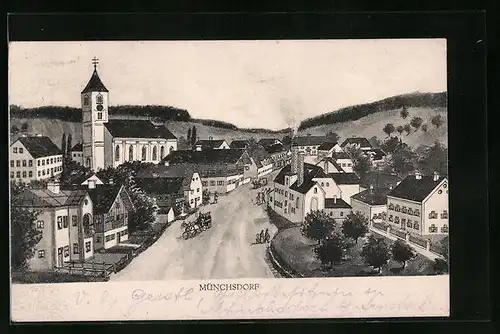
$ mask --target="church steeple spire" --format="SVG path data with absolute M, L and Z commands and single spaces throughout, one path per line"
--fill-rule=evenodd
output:
M 97 72 L 97 65 L 99 61 L 95 56 L 92 60 L 92 63 L 94 67 L 94 71 L 88 83 L 84 89 L 81 93 L 96 92 L 109 92 L 102 82 Z
M 97 59 L 94 55 L 94 59 L 93 57 L 92 62 L 94 66 L 94 71 L 96 71 L 96 68 L 99 61 L 98 58 Z

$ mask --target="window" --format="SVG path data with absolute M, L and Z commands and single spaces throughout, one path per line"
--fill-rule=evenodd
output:
M 441 233 L 448 233 L 448 226 L 449 225 L 445 224 L 441 227 Z
M 102 104 L 103 102 L 103 96 L 100 94 L 99 93 L 96 97 L 96 101 L 98 104 Z
M 102 112 L 98 112 L 97 115 L 97 119 L 100 120 L 103 118 L 103 113 Z
M 54 163 L 54 159 L 52 158 L 50 158 L 50 164 L 53 164 Z
M 190 203 L 193 204 L 194 202 L 193 198 L 192 200 L 191 198 Z
M 129 159 L 127 160 L 132 161 L 133 161 L 133 157 L 134 153 L 133 146 L 129 146 Z
M 152 160 L 155 160 L 153 161 L 157 160 L 157 147 L 155 147 L 157 146 L 153 147 L 152 154 Z
M 197 193 L 201 192 L 200 191 L 200 188 L 197 188 Z
M 52 175 L 54 171 L 54 168 L 50 168 L 50 174 Z M 48 172 L 47 171 L 47 173 L 48 173 Z
M 87 104 L 88 106 L 90 102 L 89 97 L 90 96 L 84 96 L 83 99 L 83 103 L 86 107 Z
M 435 224 L 431 224 L 431 226 L 429 228 L 429 233 L 436 233 L 437 231 L 437 226 L 436 228 Z
M 36 227 L 39 229 L 43 229 L 44 227 L 44 221 L 40 220 L 36 222 Z
M 420 215 L 420 213 L 418 209 L 415 209 L 414 211 L 414 215 L 419 217 Z
M 342 163 L 341 165 L 342 167 L 346 167 L 346 163 Z
M 19 153 L 23 153 L 23 148 L 19 148 Z
M 407 209 L 404 205 L 402 208 L 402 213 L 407 213 Z
M 329 182 L 328 183 L 327 181 L 326 186 L 329 187 Z
M 216 185 L 216 181 L 210 181 L 210 186 L 215 186 Z
M 40 160 L 37 160 L 37 165 L 40 166 Z
M 25 178 L 27 177 L 27 172 L 25 171 L 22 172 L 22 177 Z
M 16 160 L 16 167 L 20 167 L 21 165 L 21 161 L 20 160 Z
M 441 213 L 441 219 L 446 219 L 448 218 L 448 214 L 447 210 L 443 210 L 443 213 Z
M 401 212 L 401 209 L 399 205 L 396 205 L 395 208 L 396 213 L 397 212 Z
M 285 196 L 288 196 L 288 192 L 286 190 L 285 192 Z
M 30 159 L 28 162 L 28 166 L 31 167 L 33 166 L 33 160 Z
M 406 212 L 410 215 L 413 215 L 413 210 L 410 208 L 408 208 L 408 212 Z
M 45 166 L 45 159 L 40 160 L 42 161 L 42 166 Z
M 115 148 L 115 161 L 119 161 L 120 159 L 120 149 L 118 145 Z
M 217 181 L 217 185 L 220 186 L 222 186 L 224 183 L 224 181 Z
M 341 211 L 340 214 L 341 218 L 344 214 L 343 211 Z
M 429 214 L 429 219 L 437 219 L 437 215 L 438 216 L 436 212 L 435 211 L 431 211 Z
M 43 250 L 39 250 L 38 253 L 38 258 L 45 258 L 45 251 Z
M 78 254 L 79 252 L 78 247 L 78 243 L 74 243 L 73 246 L 73 254 Z
M 67 228 L 68 226 L 68 216 L 64 216 L 62 217 L 63 219 L 63 228 Z
M 141 160 L 144 161 L 146 160 L 147 154 L 147 150 L 146 146 L 143 146 L 142 149 Z
M 14 167 L 14 160 L 10 160 L 10 167 Z
M 294 200 L 294 196 L 291 192 L 290 194 L 290 199 L 293 200 Z
M 19 171 L 16 172 L 16 177 L 19 178 L 21 177 L 21 172 Z
M 419 229 L 419 224 L 416 220 L 413 225 L 413 228 L 417 230 Z
M 13 153 L 17 153 L 17 149 L 15 146 L 13 149 Z
M 299 208 L 299 197 L 297 197 L 296 200 L 296 208 Z
M 207 186 L 207 184 L 208 186 L 207 181 L 202 181 L 202 185 L 205 186 Z
M 91 250 L 91 242 L 89 241 L 88 240 L 85 244 L 85 252 L 90 252 Z
M 373 214 L 372 220 L 373 219 L 377 219 L 377 214 Z
M 33 177 L 33 172 L 31 171 L 28 172 L 28 177 L 31 178 Z
M 389 209 L 394 210 L 394 204 L 392 203 L 389 204 Z
M 77 226 L 77 215 L 72 215 L 72 226 Z
M 64 249 L 64 257 L 69 257 L 69 246 L 65 246 Z
M 390 221 L 388 222 L 393 222 L 393 215 L 390 215 L 388 219 Z
M 402 217 L 401 222 L 403 225 L 406 223 L 406 219 L 404 218 L 403 219 Z
M 161 146 L 160 149 L 160 159 L 162 159 L 165 155 L 164 156 L 165 151 L 164 146 Z
M 45 176 L 46 174 L 46 170 L 44 170 L 46 169 L 42 170 L 42 175 Z
M 398 216 L 395 216 L 395 220 L 394 221 L 395 223 L 399 223 L 400 219 Z
M 49 162 L 49 158 L 46 159 L 46 163 L 48 166 Z
M 409 221 L 408 219 L 407 223 L 407 227 L 412 228 L 412 224 L 413 225 L 410 219 Z
M 102 241 L 102 240 L 100 236 L 96 236 L 95 241 L 97 243 L 101 243 Z
M 321 182 L 321 186 L 324 186 L 324 182 Z
M 314 188 L 314 194 L 317 194 L 317 188 Z
M 38 171 L 38 177 L 42 176 L 41 175 L 41 171 Z

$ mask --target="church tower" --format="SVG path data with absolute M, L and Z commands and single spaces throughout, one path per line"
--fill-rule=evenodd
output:
M 92 61 L 94 66 L 94 71 L 88 83 L 81 93 L 81 103 L 83 115 L 82 137 L 83 139 L 83 162 L 84 166 L 89 167 L 95 171 L 100 169 L 104 169 L 105 165 L 104 138 L 105 125 L 108 121 L 108 94 L 109 92 L 102 82 L 97 72 L 98 59 L 94 57 Z

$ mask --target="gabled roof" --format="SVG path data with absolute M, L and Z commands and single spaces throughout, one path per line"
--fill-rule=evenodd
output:
M 322 164 L 320 163 L 328 162 L 332 164 L 338 171 L 342 173 L 345 172 L 343 168 L 336 162 L 336 160 L 331 157 L 325 157 L 321 159 L 316 165 L 317 166 L 322 167 L 318 165 Z
M 136 178 L 135 181 L 138 187 L 139 187 L 149 194 L 179 195 L 179 197 L 184 196 L 184 178 L 156 178 L 152 177 L 150 178 Z
M 97 71 L 95 69 L 88 83 L 81 93 L 94 92 L 108 92 L 108 90 L 104 85 L 98 75 Z
M 328 151 L 334 148 L 337 143 L 338 142 L 325 142 L 319 146 L 317 150 Z
M 265 147 L 273 145 L 278 141 L 278 144 L 281 144 L 281 140 L 274 138 L 263 138 L 258 141 L 258 145 L 259 144 Z
M 286 151 L 285 147 L 281 144 L 272 144 L 274 145 L 266 146 L 265 149 L 269 154 L 271 154 L 284 152 Z
M 25 137 L 21 137 L 17 139 L 23 144 L 26 149 L 35 159 L 48 156 L 60 155 L 62 152 L 52 141 L 49 137 L 45 136 L 29 136 Z
M 105 125 L 108 130 L 113 137 L 120 138 L 149 138 L 172 139 L 178 139 L 164 126 L 157 126 L 148 120 L 109 120 Z
M 388 188 L 375 188 L 373 189 L 368 189 L 354 195 L 351 198 L 367 204 L 370 205 L 383 205 L 387 204 L 387 194 L 392 190 Z
M 94 176 L 100 180 L 96 175 L 94 172 L 91 172 L 87 173 L 73 174 L 69 176 L 69 179 L 67 183 L 73 185 L 80 185 L 88 179 L 93 176 Z
M 249 144 L 247 140 L 233 140 L 230 145 L 230 148 L 237 149 L 245 149 L 248 145 Z
M 330 173 L 329 175 L 333 178 L 336 184 L 341 184 L 339 185 L 346 184 L 350 184 L 352 185 L 359 184 L 360 180 L 360 178 L 354 173 Z
M 350 205 L 342 199 L 340 198 L 335 199 L 333 198 L 326 198 L 325 201 L 325 208 L 328 209 L 352 209 L 351 205 Z
M 447 177 L 441 176 L 435 181 L 433 180 L 433 176 L 427 175 L 422 175 L 420 179 L 416 179 L 415 175 L 409 175 L 398 185 L 390 192 L 389 191 L 388 196 L 399 198 L 406 199 L 414 201 L 421 202 Z
M 341 145 L 341 147 L 344 147 L 349 144 L 354 144 L 358 145 L 362 148 L 371 148 L 372 146 L 366 138 L 362 137 L 350 137 L 352 138 L 347 138 Z
M 323 171 L 320 167 L 306 163 L 304 163 L 304 175 L 303 182 L 300 186 L 297 181 L 293 183 L 290 187 L 290 189 L 298 192 L 304 194 L 308 192 L 317 182 L 312 180 L 315 178 L 329 177 Z M 285 175 L 293 175 L 291 172 L 291 165 L 286 165 L 278 174 L 273 181 L 285 186 Z
M 204 149 L 212 149 L 220 147 L 225 141 L 226 140 L 212 140 L 208 139 L 210 140 L 198 140 L 195 144 L 195 146 L 200 146 Z
M 402 180 L 398 175 L 394 174 L 378 172 L 379 171 L 372 171 L 363 176 L 360 181 L 360 186 L 365 188 L 369 188 L 371 184 L 376 188 L 389 188 L 391 185 L 394 189 L 398 183 Z
M 94 214 L 104 214 L 109 212 L 113 203 L 120 194 L 121 191 L 126 193 L 122 186 L 117 184 L 111 185 L 100 185 L 88 190 L 90 196 L 94 205 L 93 208 Z M 130 205 L 128 201 L 124 201 L 126 206 Z M 128 193 L 125 196 L 128 197 Z
M 73 152 L 83 152 L 83 147 L 82 143 L 78 143 L 76 144 L 75 144 L 71 150 Z
M 157 165 L 152 165 L 139 171 L 136 176 L 136 180 L 140 178 L 144 178 L 173 179 L 182 179 L 183 183 L 183 189 L 189 190 L 194 172 L 192 166 L 179 165 L 167 166 L 161 164 Z
M 68 190 L 62 190 L 62 188 L 58 194 L 53 193 L 46 189 L 25 189 L 17 202 L 18 206 L 25 207 L 59 207 L 79 205 L 85 197 L 88 191 L 84 189 Z
M 330 141 L 324 136 L 296 136 L 298 137 L 293 137 L 292 142 L 292 146 L 319 146 L 323 144 L 324 143 Z
M 235 149 L 226 149 L 222 150 L 214 149 L 207 150 L 203 150 L 199 151 L 193 150 L 181 150 L 173 151 L 162 160 L 162 163 L 168 162 L 171 164 L 180 164 L 184 163 L 199 164 L 204 164 L 221 163 L 234 164 L 245 154 L 245 150 Z

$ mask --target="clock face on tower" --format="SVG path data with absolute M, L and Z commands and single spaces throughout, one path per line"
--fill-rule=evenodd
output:
M 102 104 L 98 104 L 96 107 L 96 108 L 98 111 L 102 111 L 103 109 L 103 105 Z

